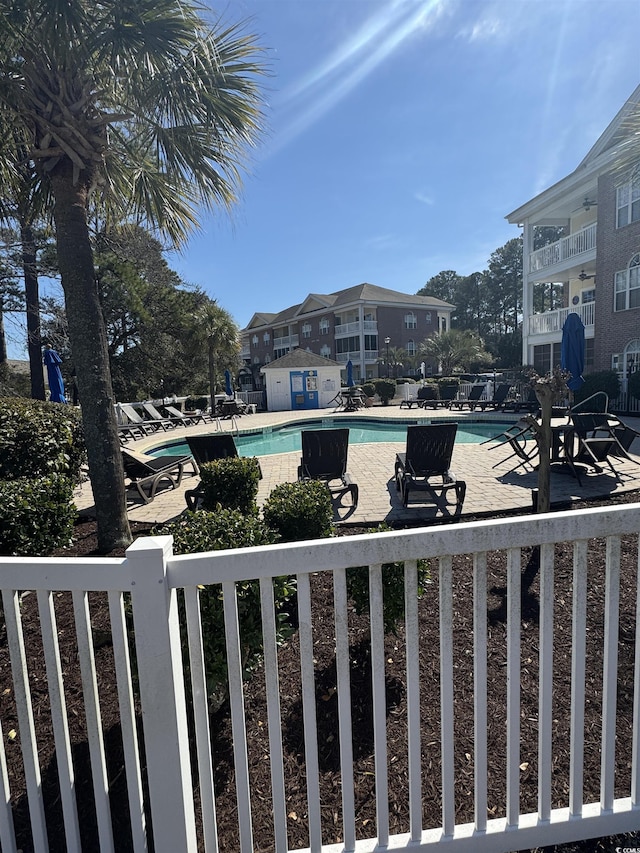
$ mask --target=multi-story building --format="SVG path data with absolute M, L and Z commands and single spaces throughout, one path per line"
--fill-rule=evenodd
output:
M 433 297 L 406 294 L 367 283 L 327 294 L 309 293 L 303 301 L 276 314 L 261 312 L 254 314 L 249 324 L 241 333 L 243 362 L 251 370 L 255 387 L 261 387 L 260 368 L 298 347 L 336 361 L 344 367 L 342 378 L 346 378 L 346 363 L 352 360 L 354 381 L 360 382 L 380 376 L 388 376 L 387 356 L 391 348 L 405 350 L 410 358 L 417 357 L 420 343 L 433 334 L 450 329 L 450 315 L 455 306 Z M 437 372 L 437 365 L 425 360 L 426 372 Z
M 523 363 L 532 365 L 541 373 L 560 363 L 562 327 L 568 313 L 578 312 L 585 326 L 586 348 L 585 373 L 613 369 L 618 371 L 625 392 L 627 376 L 640 369 L 640 167 L 640 154 L 635 164 L 626 154 L 633 131 L 629 118 L 640 113 L 640 85 L 575 170 L 566 177 L 508 215 L 508 221 L 523 228 Z M 563 237 L 549 244 L 537 247 L 538 227 L 563 227 Z M 540 309 L 542 289 L 553 284 L 562 304 L 546 310 Z

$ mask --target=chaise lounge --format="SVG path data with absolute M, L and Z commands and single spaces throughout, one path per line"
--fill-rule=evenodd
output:
M 191 455 L 153 457 L 125 448 L 121 448 L 125 476 L 130 480 L 129 485 L 135 487 L 145 504 L 151 502 L 154 498 L 161 482 L 168 481 L 174 490 L 182 480 L 185 465 L 191 464 L 194 474 L 200 473 L 197 463 Z
M 433 502 L 437 502 L 438 494 L 445 494 L 449 489 L 454 489 L 456 496 L 456 515 L 461 512 L 466 492 L 466 483 L 456 478 L 450 467 L 457 429 L 457 423 L 436 424 L 409 426 L 407 430 L 406 452 L 396 454 L 395 470 L 396 488 L 401 493 L 403 506 L 407 508 L 410 490 L 421 489 L 429 493 Z M 430 482 L 433 477 L 441 477 L 441 483 Z
M 339 495 L 349 492 L 351 496 L 353 507 L 357 507 L 359 490 L 357 485 L 347 471 L 347 464 L 349 429 L 338 429 L 306 430 L 301 431 L 302 449 L 302 455 L 298 471 L 298 480 L 320 480 L 326 482 L 328 487 L 332 494 Z M 330 484 L 339 480 L 340 486 Z

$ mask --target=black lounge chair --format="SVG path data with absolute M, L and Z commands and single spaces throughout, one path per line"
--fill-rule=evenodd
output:
M 405 399 L 401 401 L 400 408 L 408 408 L 410 409 L 415 405 L 419 408 L 424 406 L 426 402 L 437 401 L 438 399 L 438 394 L 436 386 L 425 386 L 419 388 L 415 398 Z
M 603 473 L 602 464 L 606 463 L 618 481 L 622 478 L 613 465 L 610 457 L 615 457 L 620 445 L 608 424 L 606 413 L 581 413 L 571 412 L 571 421 L 573 428 L 572 434 L 567 440 L 565 449 L 567 460 L 580 485 L 582 485 L 579 472 L 575 465 L 581 464 L 591 467 L 598 473 Z
M 331 494 L 340 495 L 349 492 L 351 496 L 353 507 L 357 507 L 359 490 L 357 485 L 347 471 L 347 464 L 349 433 L 349 428 L 334 429 L 304 430 L 301 433 L 302 447 L 302 455 L 298 471 L 298 480 L 320 480 L 326 482 Z M 339 486 L 330 484 L 337 480 L 341 481 Z
M 158 457 L 153 457 L 133 451 L 127 448 L 121 448 L 125 476 L 130 480 L 130 485 L 135 487 L 145 504 L 151 502 L 155 497 L 158 487 L 162 481 L 168 481 L 174 490 L 181 482 L 185 465 L 189 464 L 193 467 L 194 475 L 199 473 L 198 465 L 192 456 L 188 455 L 180 456 L 175 455 Z
M 430 493 L 434 502 L 438 493 L 444 493 L 453 487 L 456 495 L 456 515 L 461 512 L 466 492 L 466 482 L 457 480 L 450 467 L 458 424 L 453 423 L 437 424 L 409 426 L 407 430 L 406 452 L 396 454 L 395 475 L 397 489 L 402 495 L 402 502 L 404 507 L 408 505 L 409 492 L 413 489 L 423 489 Z M 441 477 L 442 483 L 431 483 L 431 477 Z
M 518 413 L 523 411 L 531 413 L 537 412 L 540 407 L 540 404 L 534 389 L 530 387 L 527 397 L 524 399 L 506 402 L 503 406 L 502 411 L 511 411 Z
M 456 398 L 458 391 L 458 385 L 445 385 L 438 389 L 438 394 L 435 398 L 431 395 L 423 400 L 421 400 L 420 406 L 423 408 L 437 408 L 441 407 L 446 408 L 450 406 L 452 402 Z
M 450 406 L 451 409 L 457 408 L 461 410 L 467 405 L 472 412 L 477 406 L 481 405 L 480 399 L 486 388 L 486 383 L 480 383 L 472 386 L 467 398 L 452 400 Z
M 176 427 L 180 425 L 184 425 L 184 418 L 180 417 L 180 419 L 163 417 L 156 407 L 152 403 L 144 402 L 142 406 L 147 414 L 151 423 L 157 423 L 165 431 Z
M 478 405 L 483 411 L 487 409 L 493 409 L 497 411 L 502 409 L 506 403 L 511 386 L 509 383 L 501 383 L 496 387 L 493 398 L 491 400 L 479 401 Z
M 160 423 L 145 420 L 139 412 L 130 404 L 118 403 L 117 406 L 121 415 L 128 421 L 124 424 L 120 424 L 119 431 L 123 435 L 129 435 L 129 437 L 147 435 L 151 435 L 157 432 L 162 428 Z

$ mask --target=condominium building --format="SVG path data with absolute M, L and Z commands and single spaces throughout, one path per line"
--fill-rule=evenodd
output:
M 624 394 L 628 377 L 640 368 L 640 155 L 636 141 L 636 162 L 626 153 L 638 131 L 637 118 L 640 114 L 640 85 L 573 172 L 508 215 L 508 221 L 523 228 L 524 257 L 523 272 L 523 364 L 531 364 L 541 373 L 560 363 L 560 349 L 563 322 L 571 311 L 578 313 L 585 325 L 586 349 L 586 373 L 612 369 L 619 373 Z M 564 229 L 561 238 L 546 245 L 538 245 L 539 228 L 545 226 Z M 561 304 L 543 307 L 541 287 L 556 296 Z
M 418 358 L 420 343 L 436 332 L 450 329 L 451 313 L 455 306 L 433 297 L 408 294 L 366 283 L 326 294 L 309 293 L 303 301 L 277 313 L 258 312 L 254 314 L 249 324 L 241 333 L 243 362 L 253 375 L 254 387 L 261 387 L 260 368 L 296 348 L 301 348 L 338 362 L 343 368 L 343 379 L 346 378 L 346 364 L 351 359 L 354 381 L 360 382 L 389 374 L 388 353 L 403 350 L 407 355 L 404 372 L 419 373 Z M 437 372 L 437 365 L 425 360 L 426 373 Z

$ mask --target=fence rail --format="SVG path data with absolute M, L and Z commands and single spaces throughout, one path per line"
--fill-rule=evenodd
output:
M 307 851 L 431 850 L 441 840 L 453 851 L 506 851 L 640 829 L 640 619 L 635 622 L 635 657 L 619 661 L 621 553 L 637 559 L 640 504 L 340 538 L 174 557 L 169 536 L 136 540 L 123 559 L 0 558 L 0 574 L 11 675 L 2 668 L 2 717 L 0 841 L 4 852 L 18 849 L 9 804 L 14 776 L 23 774 L 25 795 L 16 813 L 29 812 L 34 850 L 48 850 L 41 776 L 52 768 L 40 766 L 43 743 L 37 742 L 43 685 L 32 683 L 23 614 L 37 611 L 46 662 L 49 706 L 53 724 L 59 793 L 68 850 L 79 850 L 83 832 L 74 767 L 77 745 L 71 743 L 67 690 L 73 662 L 62 655 L 59 628 L 60 602 L 71 593 L 84 705 L 83 715 L 90 760 L 97 842 L 91 849 L 144 851 L 151 835 L 156 853 L 226 849 L 254 851 L 255 810 L 268 799 L 259 819 L 262 834 L 270 823 L 270 850 L 288 851 L 292 817 L 283 756 L 283 698 L 280 693 L 273 577 L 296 576 L 301 715 L 303 719 L 306 804 L 295 819 L 304 825 Z M 377 818 L 366 828 L 357 820 L 355 762 L 352 747 L 351 607 L 347 594 L 347 569 L 368 565 L 373 747 L 371 765 Z M 389 653 L 383 632 L 383 565 L 404 563 L 405 626 L 393 642 L 406 661 L 402 710 L 406 736 L 406 819 L 400 832 L 390 811 L 387 792 L 390 761 L 385 674 Z M 263 680 L 268 734 L 259 757 L 271 765 L 271 791 L 256 794 L 245 709 L 243 655 L 236 585 L 259 580 L 264 648 Z M 216 770 L 203 648 L 207 646 L 199 605 L 201 587 L 220 583 L 223 600 L 233 754 L 227 775 Z M 110 807 L 109 767 L 101 717 L 104 672 L 97 665 L 90 599 L 96 592 L 108 596 L 115 677 L 109 688 L 119 695 L 122 760 L 130 817 L 126 833 L 120 822 L 116 839 Z M 601 711 L 597 741 L 601 757 L 599 793 L 584 802 L 585 702 L 593 685 L 584 678 L 594 647 L 587 648 L 587 587 L 592 541 L 599 536 L 607 539 L 606 565 L 595 569 L 597 581 L 604 585 Z M 321 801 L 316 652 L 318 638 L 328 631 L 335 646 L 339 770 L 335 802 Z M 523 614 L 523 549 L 540 546 L 537 645 L 537 751 L 523 756 L 521 746 L 524 705 L 521 679 L 530 679 L 532 664 L 521 655 L 531 616 Z M 501 627 L 506 678 L 503 717 L 487 718 L 487 662 L 496 651 L 488 629 L 487 555 L 498 552 L 504 557 L 506 617 Z M 439 670 L 439 706 L 434 702 L 431 713 L 439 733 L 438 779 L 425 763 L 435 745 L 425 743 L 426 720 L 420 708 L 421 666 Z M 553 706 L 558 624 L 571 619 L 571 701 L 568 709 Z M 554 547 L 572 548 L 575 567 L 567 606 L 557 613 Z M 460 615 L 452 581 L 467 570 L 473 627 L 460 643 Z M 220 799 L 234 797 L 238 841 L 227 846 L 215 812 Z M 420 637 L 421 608 L 426 600 L 439 624 L 439 648 L 422 648 Z M 313 592 L 316 578 L 328 574 L 333 588 L 333 615 L 318 614 Z M 522 762 L 537 768 L 537 810 L 523 811 Z M 618 724 L 617 685 L 624 678 L 634 724 L 627 741 Z M 497 730 L 500 750 L 506 749 L 506 777 L 495 781 L 487 771 Z M 434 587 L 418 602 L 418 560 L 430 565 Z M 554 762 L 554 730 L 570 744 L 570 768 Z M 569 793 L 564 808 L 553 808 L 551 781 L 561 773 Z M 424 800 L 436 798 L 441 804 L 439 825 L 423 825 Z M 461 684 L 457 674 L 462 658 L 473 657 L 473 684 Z M 460 732 L 474 743 L 463 763 L 471 770 L 460 777 Z M 496 783 L 504 792 L 504 806 L 487 819 Z M 460 825 L 455 819 L 464 803 L 472 803 L 470 820 Z M 622 602 L 626 616 L 637 613 L 639 598 Z M 460 705 L 460 690 L 468 691 L 472 712 Z M 630 773 L 621 792 L 620 771 L 630 761 Z M 183 646 L 188 637 L 188 677 L 185 681 Z M 141 705 L 143 742 L 136 721 L 137 704 Z M 20 733 L 8 741 L 7 724 Z

